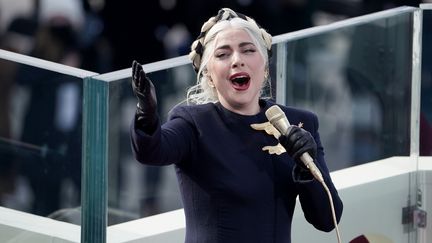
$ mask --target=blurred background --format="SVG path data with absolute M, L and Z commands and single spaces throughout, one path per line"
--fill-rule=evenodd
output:
M 0 0 L 0 49 L 7 50 L 102 74 L 131 67 L 133 59 L 144 64 L 188 54 L 192 43 L 200 32 L 201 25 L 223 7 L 228 7 L 252 17 L 273 36 L 401 6 L 418 6 L 429 1 L 379 0 L 214 0 L 210 1 L 194 0 L 121 0 Z M 331 171 L 395 155 L 409 155 L 408 131 L 398 128 L 409 127 L 409 117 L 399 114 L 409 114 L 410 104 L 394 104 L 393 96 L 405 101 L 410 101 L 410 87 L 404 86 L 411 77 L 411 66 L 394 62 L 401 60 L 411 61 L 411 51 L 405 47 L 411 45 L 410 29 L 397 28 L 399 22 L 389 24 L 388 35 L 394 36 L 397 40 L 387 40 L 387 35 L 380 35 L 382 22 L 372 25 L 341 31 L 319 38 L 312 37 L 307 41 L 289 43 L 297 46 L 300 53 L 290 53 L 289 58 L 295 60 L 289 69 L 290 78 L 296 85 L 287 96 L 301 101 L 291 105 L 317 104 L 307 108 L 324 113 L 320 117 L 320 131 L 326 148 L 333 148 L 326 156 Z M 82 80 L 52 72 L 0 59 L 0 163 L 0 206 L 6 207 L 80 224 L 82 121 Z M 114 96 L 118 95 L 119 105 L 111 104 L 114 116 L 118 117 L 118 129 L 109 129 L 113 133 L 119 131 L 118 151 L 109 150 L 116 155 L 110 165 L 109 212 L 111 224 L 181 208 L 174 170 L 140 165 L 131 157 L 128 133 L 136 102 L 131 92 L 129 80 L 111 84 Z M 161 114 L 165 114 L 184 94 L 185 87 L 194 82 L 192 69 L 182 67 L 169 72 L 157 72 L 150 75 L 153 80 L 175 80 L 176 82 L 157 82 L 158 95 L 164 96 L 159 105 Z M 420 156 L 432 156 L 432 95 L 431 55 L 423 55 L 424 70 L 422 78 L 422 111 L 420 119 Z M 317 83 L 308 88 L 304 79 L 308 76 Z M 432 31 L 424 31 L 424 39 L 432 40 Z M 431 53 L 430 45 L 424 45 L 424 53 Z M 364 55 L 371 46 L 375 49 L 369 56 Z M 357 70 L 369 70 L 367 78 Z M 402 17 L 400 26 L 409 21 Z M 381 85 L 377 80 L 388 81 Z
M 50 58 L 37 51 L 39 41 L 44 38 L 56 39 L 75 53 L 75 63 L 69 63 L 86 70 L 102 73 L 130 67 L 132 60 L 136 59 L 142 63 L 148 63 L 188 53 L 192 42 L 199 33 L 202 23 L 215 14 L 222 7 L 228 7 L 255 18 L 260 25 L 269 31 L 272 35 L 276 35 L 382 10 L 404 5 L 418 7 L 420 3 L 428 1 L 408 0 L 238 0 L 234 1 L 216 0 L 206 2 L 197 0 L 152 0 L 148 1 L 132 0 L 117 1 L 113 0 L 0 0 L 0 40 L 4 49 L 47 59 Z

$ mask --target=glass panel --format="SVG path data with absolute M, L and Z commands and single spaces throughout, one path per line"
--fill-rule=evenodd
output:
M 432 156 L 432 43 L 432 4 L 428 4 L 429 8 L 423 10 L 423 28 L 422 51 L 422 69 L 421 92 L 421 104 L 420 127 L 420 156 Z
M 0 206 L 18 210 L 73 223 L 80 224 L 79 212 L 81 183 L 81 166 L 82 83 L 82 79 L 53 71 L 22 64 L 4 59 L 0 59 L 0 111 L 0 174 Z
M 137 101 L 131 89 L 130 68 L 127 73 L 129 77 L 109 82 L 109 154 L 108 177 L 108 224 L 110 225 L 181 208 L 181 203 L 175 173 L 172 166 L 161 167 L 140 165 L 131 154 L 129 129 L 134 115 Z M 171 68 L 146 74 L 155 84 L 158 101 L 159 112 L 162 122 L 166 121 L 168 112 L 171 108 L 185 99 L 187 87 L 195 83 L 195 74 L 190 64 L 184 64 Z M 148 70 L 146 65 L 144 70 Z
M 420 138 L 419 150 L 420 156 L 426 156 L 424 157 L 420 157 L 420 163 L 418 175 L 420 198 L 420 202 L 418 206 L 420 210 L 424 210 L 428 214 L 422 219 L 425 219 L 426 225 L 418 231 L 418 242 L 432 242 L 432 218 L 431 214 L 432 210 L 432 170 L 430 164 L 432 164 L 432 137 L 432 4 L 422 4 L 421 7 L 423 9 L 422 42 L 422 64 L 421 89 L 420 130 L 419 134 Z
M 320 120 L 320 135 L 326 151 L 326 158 L 330 171 L 394 156 L 408 156 L 410 151 L 410 125 L 412 42 L 412 25 L 413 13 L 407 12 L 395 16 L 343 27 L 317 34 L 286 41 L 286 105 L 301 107 L 315 112 Z

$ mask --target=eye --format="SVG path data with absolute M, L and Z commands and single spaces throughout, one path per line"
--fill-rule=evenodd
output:
M 214 56 L 218 59 L 223 59 L 228 57 L 230 53 L 225 51 L 221 51 L 223 52 L 216 52 Z
M 252 48 L 247 48 L 243 50 L 243 53 L 250 54 L 251 53 L 255 53 L 256 52 L 256 48 L 254 48 L 250 47 Z
M 218 53 L 216 54 L 215 55 L 216 58 L 221 58 L 227 55 L 224 53 Z

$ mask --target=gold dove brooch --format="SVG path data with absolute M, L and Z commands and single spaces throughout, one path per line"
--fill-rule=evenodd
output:
M 263 123 L 259 123 L 251 124 L 252 129 L 259 131 L 265 131 L 268 135 L 272 135 L 273 136 L 277 139 L 281 136 L 281 133 L 269 122 L 265 122 Z M 261 150 L 266 151 L 270 154 L 275 154 L 279 155 L 287 151 L 285 149 L 279 142 L 277 145 L 273 146 L 264 146 Z
M 259 131 L 265 131 L 268 135 L 272 135 L 273 136 L 278 140 L 281 135 L 281 133 L 269 122 L 265 122 L 263 123 L 259 123 L 251 124 L 252 129 Z M 261 150 L 266 151 L 270 154 L 275 154 L 279 155 L 287 151 L 285 149 L 279 142 L 277 145 L 271 146 L 264 146 Z M 302 128 L 303 124 L 301 121 L 298 126 Z

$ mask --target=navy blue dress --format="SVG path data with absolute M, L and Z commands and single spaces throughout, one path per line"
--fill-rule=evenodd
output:
M 271 155 L 261 149 L 265 146 L 277 144 L 277 140 L 263 131 L 258 131 L 251 128 L 249 124 L 266 122 L 265 110 L 275 103 L 270 101 L 260 100 L 261 111 L 258 115 L 247 116 L 234 113 L 226 109 L 219 103 L 189 106 L 178 106 L 172 110 L 168 121 L 151 134 L 147 134 L 132 124 L 131 129 L 132 148 L 136 159 L 142 163 L 152 165 L 165 165 L 174 164 L 182 197 L 186 221 L 186 243 L 236 242 L 289 243 L 291 236 L 291 223 L 297 195 L 299 197 L 306 220 L 320 230 L 331 231 L 334 227 L 328 197 L 321 184 L 312 178 L 310 173 L 297 166 L 287 153 L 279 155 Z M 332 182 L 324 160 L 324 154 L 318 132 L 318 119 L 312 112 L 281 106 L 292 124 L 303 123 L 303 128 L 309 131 L 314 137 L 318 147 L 317 163 L 333 196 L 338 222 L 342 213 L 342 203 Z

